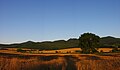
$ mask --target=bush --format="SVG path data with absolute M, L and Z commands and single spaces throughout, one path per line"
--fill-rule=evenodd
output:
M 54 51 L 57 53 L 58 53 L 58 51 Z
M 112 52 L 117 52 L 118 51 L 118 47 L 114 47 L 112 50 Z
M 30 54 L 32 54 L 32 51 L 29 51 Z
M 79 50 L 74 51 L 77 53 L 81 53 L 81 51 Z
M 93 53 L 97 53 L 99 52 L 95 49 L 94 49 L 90 52 Z
M 103 53 L 103 50 L 100 50 L 100 53 Z
M 17 52 L 23 52 L 21 53 L 27 52 L 21 48 L 19 48 L 18 47 Z

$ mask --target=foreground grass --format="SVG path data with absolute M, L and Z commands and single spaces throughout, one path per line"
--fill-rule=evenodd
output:
M 33 55 L 29 56 L 31 55 L 26 56 L 28 55 L 11 55 L 3 54 L 5 55 L 0 55 L 0 70 L 120 70 L 120 54 L 118 54 L 107 56 L 103 56 L 91 54 L 87 55 L 86 54 L 80 55 L 82 54 L 71 55 L 73 54 L 69 55 L 45 55 L 47 54 L 41 55 L 36 55 L 38 56 Z

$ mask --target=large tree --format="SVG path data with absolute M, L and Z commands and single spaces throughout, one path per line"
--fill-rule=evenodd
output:
M 79 46 L 81 47 L 82 51 L 82 53 L 92 53 L 97 52 L 97 49 L 96 49 L 99 45 L 99 43 L 100 37 L 92 33 L 86 33 L 82 34 L 79 38 L 79 43 L 80 41 Z

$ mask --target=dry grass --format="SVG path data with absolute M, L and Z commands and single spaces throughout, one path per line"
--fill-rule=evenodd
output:
M 99 48 L 98 51 L 101 52 L 99 51 L 103 50 L 103 52 L 109 52 L 113 49 L 111 48 Z
M 34 50 L 32 54 L 28 53 L 21 53 L 16 51 L 16 48 L 6 48 L 9 50 L 0 50 L 0 70 L 120 70 L 120 53 L 109 53 L 109 56 L 108 53 L 102 56 L 103 55 L 87 54 L 88 55 L 84 54 L 76 54 L 75 51 L 78 50 L 82 50 L 79 48 L 73 48 L 58 50 L 51 50 L 35 51 Z M 104 51 L 102 52 L 108 52 L 113 49 L 111 48 L 100 48 L 99 51 L 102 50 Z M 28 50 L 28 51 L 31 49 L 25 49 L 23 50 Z M 41 54 L 35 54 L 39 52 Z M 1 53 L 8 53 L 6 54 L 2 55 L 4 54 Z M 67 52 L 70 52 L 69 55 Z M 49 53 L 50 54 L 45 54 L 45 53 Z M 68 54 L 65 54 L 63 53 L 67 53 Z M 55 52 L 58 51 L 58 53 Z
M 77 70 L 120 70 L 120 58 L 118 57 L 113 57 L 109 56 L 105 57 L 104 56 L 100 57 L 96 56 L 90 56 L 85 59 L 81 61 L 76 62 L 76 64 Z
M 89 55 L 84 54 L 80 55 L 82 54 L 76 54 L 72 55 L 74 54 L 68 55 L 49 55 L 43 54 L 45 55 L 36 55 L 38 56 L 32 55 L 21 55 L 23 56 L 19 55 L 0 55 L 0 70 L 120 70 L 120 54 L 118 54 L 107 56 L 103 56 L 92 54 L 87 54 Z
M 14 58 L 0 57 L 0 70 L 47 70 L 60 68 L 57 70 L 65 70 L 65 60 L 64 59 L 60 57 L 56 59 L 54 59 L 47 61 L 41 60 L 37 58 L 33 58 L 33 57 L 29 59 L 22 58 L 18 58 L 14 57 Z
M 65 54 L 66 53 L 73 53 L 71 54 L 76 53 L 76 51 L 82 50 L 79 48 L 71 48 L 58 50 L 45 50 L 41 51 L 37 50 L 33 51 L 32 50 L 30 54 L 30 51 L 32 49 L 27 49 L 23 48 L 23 50 L 27 50 L 26 53 L 22 53 L 15 51 L 18 49 L 16 48 L 5 48 L 8 50 L 0 50 L 0 53 L 6 53 L 15 54 L 19 54 L 30 55 L 32 54 L 31 53 L 37 55 L 36 54 L 38 55 L 39 53 L 40 55 L 46 53 L 51 54 L 55 54 L 56 52 L 57 51 L 57 53 Z M 100 53 L 101 49 L 103 52 L 109 52 L 113 49 L 111 48 L 99 48 L 98 50 Z M 119 47 L 119 49 L 120 49 L 120 48 Z

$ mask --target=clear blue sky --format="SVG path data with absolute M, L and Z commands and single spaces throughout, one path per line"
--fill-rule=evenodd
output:
M 109 36 L 120 37 L 120 0 L 0 0 L 0 43 L 13 43 L 26 41 L 30 40 L 35 41 L 40 41 L 53 40 L 64 39 L 66 40 L 70 38 L 78 38 L 82 33 L 87 32 L 91 32 L 96 34 L 102 37 L 105 36 Z

